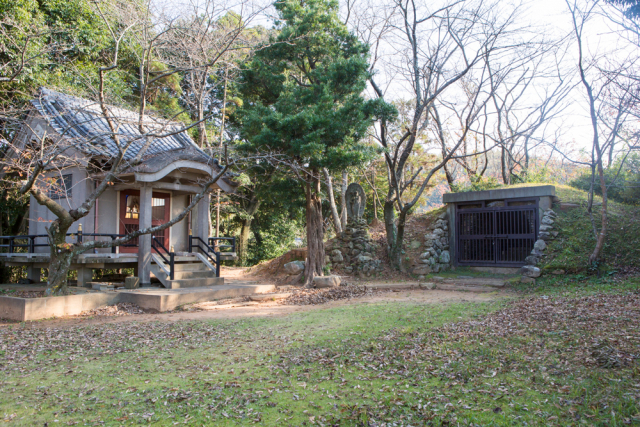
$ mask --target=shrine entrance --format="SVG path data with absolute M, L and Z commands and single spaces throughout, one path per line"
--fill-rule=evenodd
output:
M 140 191 L 136 190 L 122 190 L 120 196 L 119 234 L 127 234 L 139 230 L 140 198 Z M 170 203 L 171 195 L 167 193 L 153 192 L 152 199 L 152 226 L 164 224 L 170 220 Z M 120 253 L 138 253 L 138 237 L 131 240 L 128 244 L 120 247 Z M 154 233 L 153 236 L 161 242 L 167 249 L 169 246 L 169 238 L 170 228 Z

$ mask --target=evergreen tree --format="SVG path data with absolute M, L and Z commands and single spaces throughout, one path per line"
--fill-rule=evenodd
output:
M 322 275 L 324 263 L 323 226 L 320 179 L 322 168 L 337 170 L 365 162 L 374 152 L 370 146 L 360 142 L 377 111 L 388 111 L 388 106 L 377 101 L 366 101 L 361 95 L 369 75 L 367 61 L 368 47 L 357 39 L 338 18 L 338 2 L 331 0 L 286 0 L 275 4 L 280 20 L 276 22 L 277 36 L 272 38 L 262 49 L 258 49 L 242 80 L 241 89 L 245 97 L 242 135 L 247 142 L 242 148 L 246 150 L 272 150 L 285 155 L 304 183 L 306 199 L 306 219 L 308 258 L 305 270 L 305 285 L 310 286 L 315 275 Z

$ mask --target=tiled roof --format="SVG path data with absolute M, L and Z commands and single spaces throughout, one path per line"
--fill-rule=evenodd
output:
M 53 129 L 68 140 L 72 141 L 74 147 L 91 156 L 101 156 L 112 157 L 118 153 L 118 149 L 106 119 L 103 115 L 97 102 L 84 99 L 64 94 L 45 88 L 41 88 L 38 96 L 31 102 Z M 142 138 L 138 128 L 138 114 L 125 109 L 109 106 L 109 112 L 114 119 L 122 146 L 128 146 L 125 155 L 125 160 L 129 160 L 135 157 L 145 144 L 145 138 Z M 143 157 L 148 157 L 174 150 L 187 149 L 201 153 L 206 158 L 210 159 L 195 143 L 186 132 L 177 133 L 160 138 L 155 138 L 145 152 Z M 181 125 L 157 118 L 146 114 L 144 121 L 146 131 L 162 135 L 174 132 L 180 129 Z

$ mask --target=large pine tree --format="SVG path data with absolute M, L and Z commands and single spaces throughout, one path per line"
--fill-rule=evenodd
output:
M 310 286 L 315 275 L 322 275 L 324 264 L 323 223 L 321 204 L 321 169 L 337 170 L 364 162 L 374 153 L 372 148 L 360 142 L 376 111 L 386 107 L 377 101 L 366 101 L 361 95 L 369 76 L 367 63 L 368 47 L 351 34 L 338 17 L 338 2 L 331 0 L 286 0 L 275 4 L 280 19 L 276 24 L 277 36 L 257 52 L 243 77 L 242 86 L 246 106 L 243 112 L 243 137 L 247 142 L 244 148 L 250 150 L 271 150 L 285 155 L 292 164 L 298 165 L 298 174 L 304 182 L 306 198 L 306 220 L 308 256 L 305 272 L 305 285 Z

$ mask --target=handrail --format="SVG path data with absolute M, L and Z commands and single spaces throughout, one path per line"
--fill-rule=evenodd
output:
M 153 235 L 151 235 L 151 248 L 156 251 L 156 252 L 162 259 L 165 263 L 169 264 L 170 270 L 170 280 L 174 280 L 175 266 L 175 252 L 171 252 L 167 250 L 161 242 Z M 169 256 L 168 260 L 165 255 L 160 252 L 159 248 L 163 249 L 165 253 Z
M 3 240 L 9 240 L 9 244 L 0 244 L 0 248 L 9 248 L 9 253 L 14 253 L 16 248 L 28 248 L 27 253 L 35 253 L 35 247 L 49 247 L 49 243 L 35 243 L 36 239 L 41 238 L 48 238 L 48 234 L 37 234 L 35 235 L 24 235 L 4 236 L 0 236 L 0 242 Z M 109 237 L 113 241 L 118 238 L 125 237 L 125 234 L 93 233 L 84 233 L 80 230 L 75 233 L 67 233 L 65 237 L 76 237 L 78 242 L 82 242 L 83 237 Z M 122 247 L 137 247 L 137 244 L 125 243 L 125 244 L 118 245 Z M 29 242 L 25 244 L 18 244 L 14 242 L 17 240 L 29 240 Z M 116 253 L 116 246 L 111 246 L 111 253 Z
M 218 252 L 200 237 L 196 236 L 189 235 L 189 252 L 191 253 L 196 248 L 201 249 L 199 250 L 210 259 L 215 266 L 216 270 L 216 277 L 220 277 L 221 262 L 220 259 L 220 252 Z M 200 246 L 201 242 L 204 247 Z
M 233 237 L 209 237 L 208 240 L 208 245 L 214 247 L 218 247 L 219 249 L 226 248 L 231 248 L 231 252 L 236 252 L 236 238 L 235 236 Z M 220 245 L 215 243 L 218 241 L 229 241 L 233 242 L 229 245 Z

